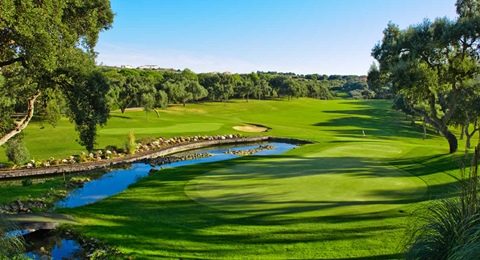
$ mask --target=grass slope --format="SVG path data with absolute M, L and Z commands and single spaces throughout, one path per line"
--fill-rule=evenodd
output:
M 448 155 L 448 146 L 445 140 L 430 132 L 426 140 L 421 139 L 421 129 L 409 126 L 400 114 L 390 110 L 390 101 L 323 101 L 307 99 L 288 101 L 232 101 L 225 106 L 221 103 L 209 103 L 174 107 L 162 112 L 160 119 L 153 116 L 146 122 L 144 112 L 113 113 L 107 127 L 100 130 L 99 147 L 111 144 L 122 145 L 129 130 L 135 131 L 137 137 L 235 133 L 233 126 L 245 124 L 260 124 L 271 128 L 268 133 L 242 133 L 246 135 L 264 134 L 315 140 L 316 144 L 305 145 L 282 155 L 266 157 L 245 157 L 229 161 L 163 170 L 141 180 L 122 193 L 90 205 L 74 209 L 63 209 L 58 211 L 75 215 L 80 224 L 77 228 L 89 236 L 96 237 L 127 252 L 137 259 L 172 258 L 278 259 L 332 258 L 343 259 L 364 257 L 382 259 L 401 258 L 403 236 L 412 212 L 431 197 L 448 196 L 458 170 L 456 163 L 460 155 Z M 71 140 L 62 140 L 63 148 L 59 148 L 54 137 L 42 145 L 37 143 L 42 130 L 56 136 L 56 129 L 41 129 L 33 123 L 28 130 L 27 142 L 33 155 L 40 158 L 67 151 L 73 153 L 81 150 L 74 142 L 74 133 L 70 132 Z M 68 122 L 56 128 L 68 128 Z

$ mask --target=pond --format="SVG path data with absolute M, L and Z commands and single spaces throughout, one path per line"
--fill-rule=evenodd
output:
M 128 188 L 128 186 L 136 182 L 142 178 L 148 176 L 151 169 L 169 168 L 195 164 L 221 161 L 240 157 L 237 155 L 224 153 L 229 150 L 233 151 L 254 149 L 262 145 L 268 144 L 274 147 L 273 149 L 260 150 L 253 155 L 260 156 L 280 154 L 296 147 L 296 144 L 275 142 L 264 142 L 262 143 L 255 143 L 241 144 L 218 147 L 204 148 L 176 154 L 176 156 L 183 156 L 196 153 L 211 153 L 210 157 L 181 161 L 154 167 L 145 163 L 132 163 L 130 168 L 126 169 L 119 169 L 108 172 L 101 177 L 92 181 L 85 183 L 83 187 L 72 190 L 66 197 L 55 204 L 55 208 L 72 208 L 81 206 L 92 203 L 116 194 Z
M 68 194 L 67 197 L 55 204 L 55 208 L 71 208 L 86 205 L 106 198 L 114 195 L 128 188 L 128 186 L 147 176 L 152 169 L 157 170 L 189 165 L 227 160 L 240 157 L 235 155 L 235 151 L 243 151 L 257 148 L 261 145 L 270 145 L 269 149 L 260 150 L 253 155 L 262 156 L 281 154 L 296 147 L 296 144 L 280 142 L 262 142 L 260 143 L 247 143 L 217 147 L 203 148 L 175 154 L 175 156 L 181 157 L 201 153 L 208 153 L 212 156 L 209 157 L 180 161 L 153 167 L 149 164 L 140 162 L 131 164 L 130 168 L 126 169 L 115 169 L 103 175 L 99 178 L 86 183 L 80 188 L 75 189 Z M 66 239 L 50 234 L 42 242 L 31 241 L 29 236 L 27 240 L 32 242 L 32 246 L 26 256 L 36 259 L 59 259 L 67 258 L 70 259 L 77 259 L 75 256 L 81 248 L 75 241 Z M 45 241 L 50 241 L 49 245 L 44 245 Z M 37 236 L 30 236 L 35 238 Z

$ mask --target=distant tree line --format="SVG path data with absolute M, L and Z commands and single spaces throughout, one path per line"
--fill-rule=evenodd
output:
M 291 73 L 261 72 L 254 72 L 247 74 L 209 73 L 201 73 L 197 74 L 188 69 L 182 71 L 160 70 L 121 69 L 109 67 L 102 67 L 103 73 L 110 85 L 110 90 L 108 97 L 112 108 L 120 109 L 123 113 L 128 107 L 143 107 L 147 112 L 159 108 L 166 108 L 170 104 L 180 104 L 184 106 L 188 103 L 200 101 L 213 101 L 226 102 L 232 98 L 243 99 L 247 102 L 251 99 L 285 98 L 289 100 L 293 98 L 306 97 L 325 100 L 333 99 L 340 92 L 348 93 L 352 99 L 363 99 L 378 98 L 379 96 L 368 87 L 366 76 L 321 75 L 317 74 L 299 75 Z

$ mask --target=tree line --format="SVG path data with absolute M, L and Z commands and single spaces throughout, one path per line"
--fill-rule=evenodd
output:
M 184 104 L 200 101 L 217 101 L 226 102 L 232 98 L 243 99 L 247 102 L 251 99 L 290 98 L 306 97 L 326 100 L 334 98 L 338 92 L 347 92 L 353 99 L 366 99 L 380 97 L 368 88 L 365 76 L 342 76 L 338 75 L 330 76 L 314 74 L 304 75 L 298 75 L 290 73 L 262 72 L 254 72 L 247 74 L 209 73 L 201 73 L 197 74 L 188 69 L 181 71 L 122 69 L 107 67 L 102 67 L 103 73 L 110 84 L 109 98 L 113 107 L 124 112 L 127 107 L 143 107 L 147 112 L 156 108 L 166 108 L 170 104 Z

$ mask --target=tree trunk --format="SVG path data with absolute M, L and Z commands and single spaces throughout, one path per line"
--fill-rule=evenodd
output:
M 465 128 L 466 142 L 466 149 L 472 148 L 471 147 L 471 138 L 474 136 L 475 132 L 479 130 L 478 125 L 476 120 L 474 123 L 472 132 L 470 133 L 468 129 L 469 129 L 469 124 L 467 124 Z M 480 140 L 479 141 L 480 143 Z
M 156 114 L 159 119 L 160 117 L 160 115 L 157 109 L 153 108 L 155 109 L 153 109 Z
M 28 102 L 28 109 L 26 114 L 23 118 L 18 121 L 14 122 L 15 126 L 16 127 L 2 136 L 0 136 L 0 146 L 4 144 L 11 138 L 18 134 L 24 129 L 25 129 L 32 118 L 34 113 L 34 104 L 37 97 L 42 93 L 38 90 L 36 94 L 32 96 Z
M 125 107 L 120 107 L 121 111 L 121 113 L 124 113 L 126 109 Z
M 449 144 L 449 153 L 454 153 L 457 151 L 458 147 L 458 142 L 456 136 L 450 132 L 446 127 L 442 132 L 442 133 L 447 140 Z
M 423 119 L 423 140 L 427 139 L 426 138 L 426 121 L 424 117 Z
M 415 115 L 412 115 L 410 121 L 410 125 L 413 126 L 415 125 Z
M 459 140 L 463 140 L 465 132 L 465 124 L 462 124 L 461 127 L 461 131 L 460 135 Z

